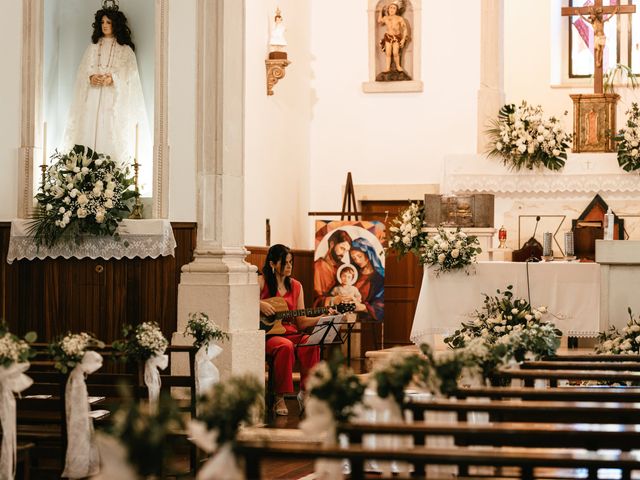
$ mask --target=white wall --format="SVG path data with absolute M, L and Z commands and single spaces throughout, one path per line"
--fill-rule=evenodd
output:
M 480 4 L 475 0 L 466 0 L 464 9 L 433 11 L 428 1 L 423 2 L 422 67 L 425 88 L 423 93 L 363 94 L 361 85 L 368 77 L 368 17 L 366 0 L 342 2 L 337 9 L 320 0 L 279 2 L 288 26 L 289 54 L 294 63 L 288 67 L 287 77 L 278 84 L 274 98 L 264 96 L 263 60 L 266 52 L 266 13 L 249 1 L 247 25 L 247 124 L 246 151 L 247 179 L 246 242 L 264 244 L 264 217 L 272 218 L 272 243 L 278 241 L 300 248 L 312 248 L 313 219 L 306 217 L 307 211 L 335 211 L 341 209 L 342 189 L 348 171 L 352 172 L 355 184 L 398 184 L 439 183 L 444 154 L 475 151 L 477 91 L 479 87 L 479 68 Z M 300 56 L 311 50 L 310 69 L 302 65 Z M 304 145 L 304 130 L 307 117 L 309 144 Z M 302 10 L 308 18 L 308 25 L 296 14 Z M 259 184 L 271 185 L 269 192 Z M 311 46 L 305 47 L 308 34 Z M 309 155 L 308 176 L 305 164 Z
M 309 210 L 310 130 L 312 97 L 309 88 L 312 76 L 311 65 L 312 54 L 310 49 L 311 11 L 310 0 L 247 0 L 246 4 L 245 157 L 245 244 L 250 245 L 265 245 L 265 220 L 269 217 L 271 225 L 271 244 L 283 243 L 296 247 L 307 246 L 310 233 L 302 226 Z M 287 53 L 291 63 L 286 69 L 285 77 L 274 86 L 274 96 L 267 96 L 265 61 L 268 55 L 268 45 L 270 25 L 278 5 L 286 25 Z
M 0 79 L 0 221 L 7 221 L 17 216 L 18 152 L 20 145 L 20 133 L 21 99 L 20 95 L 21 73 L 22 43 L 22 2 L 9 0 L 2 0 L 1 4 L 0 27 L 5 44 L 5 48 L 0 48 L 0 64 L 3 70 Z

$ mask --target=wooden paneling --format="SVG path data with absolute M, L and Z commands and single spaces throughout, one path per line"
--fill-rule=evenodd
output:
M 177 293 L 181 267 L 192 260 L 196 242 L 196 223 L 171 223 L 177 245 L 174 256 L 151 259 L 96 260 L 88 259 L 50 259 L 29 261 L 25 260 L 17 261 L 10 265 L 6 263 L 10 225 L 6 223 L 0 224 L 0 251 L 2 258 L 0 269 L 0 289 L 1 311 L 14 332 L 21 334 L 30 330 L 37 331 L 40 341 L 48 341 L 55 336 L 68 331 L 90 331 L 108 343 L 119 337 L 122 325 L 127 323 L 132 324 L 153 320 L 159 323 L 165 335 L 170 336 L 177 328 Z
M 293 259 L 293 269 L 292 276 L 303 284 L 305 307 L 311 307 L 313 299 L 313 260 L 314 252 L 310 250 L 300 250 L 292 249 Z M 250 246 L 246 249 L 250 252 L 246 259 L 247 262 L 258 267 L 259 272 L 262 271 L 269 247 L 260 247 Z
M 411 343 L 409 338 L 421 285 L 423 270 L 414 255 L 408 255 L 401 259 L 391 253 L 387 253 L 385 261 L 385 279 L 384 348 L 400 345 L 405 345 Z M 392 219 L 402 210 L 408 206 L 408 201 L 362 201 L 362 207 L 361 211 L 365 220 L 378 220 L 386 223 L 387 233 Z M 371 350 L 374 346 L 363 336 L 363 349 Z M 385 214 L 379 214 L 374 212 L 385 212 Z

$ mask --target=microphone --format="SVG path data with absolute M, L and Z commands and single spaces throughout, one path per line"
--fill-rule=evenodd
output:
M 539 215 L 537 216 L 536 217 L 536 222 L 534 230 L 532 237 L 533 238 L 535 238 L 535 236 L 539 222 L 541 218 Z

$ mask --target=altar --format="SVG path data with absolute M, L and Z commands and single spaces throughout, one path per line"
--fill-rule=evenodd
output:
M 176 244 L 171 224 L 168 220 L 158 219 L 136 220 L 123 220 L 119 225 L 117 231 L 119 239 L 107 236 L 86 236 L 80 244 L 62 242 L 50 248 L 43 246 L 38 247 L 35 243 L 32 236 L 28 235 L 30 220 L 17 219 L 12 221 L 7 258 L 9 265 L 15 260 L 25 259 L 29 260 L 61 257 L 67 259 L 71 258 L 110 259 L 135 258 L 156 258 L 163 256 L 174 255 Z
M 512 284 L 515 297 L 529 299 L 532 307 L 547 306 L 549 313 L 543 320 L 552 322 L 562 331 L 564 336 L 583 337 L 595 337 L 603 327 L 600 323 L 600 304 L 601 266 L 595 263 L 553 261 L 537 263 L 495 262 L 482 262 L 470 267 L 469 274 L 461 270 L 442 273 L 437 277 L 432 269 L 425 268 L 410 338 L 416 344 L 427 342 L 433 345 L 435 334 L 449 335 L 461 327 L 461 323 L 472 319 L 472 314 L 483 307 L 484 295 L 495 296 L 497 288 L 502 291 Z

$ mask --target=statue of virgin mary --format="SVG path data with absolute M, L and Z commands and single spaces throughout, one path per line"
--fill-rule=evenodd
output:
M 69 150 L 76 144 L 87 146 L 114 159 L 119 164 L 130 163 L 135 155 L 141 156 L 136 150 L 139 141 L 141 149 L 149 144 L 148 124 L 143 95 L 131 33 L 124 14 L 113 1 L 105 0 L 101 9 L 96 12 L 93 25 L 92 43 L 87 47 L 77 72 L 73 98 L 62 146 L 63 151 Z M 138 157 L 138 163 L 145 163 Z

